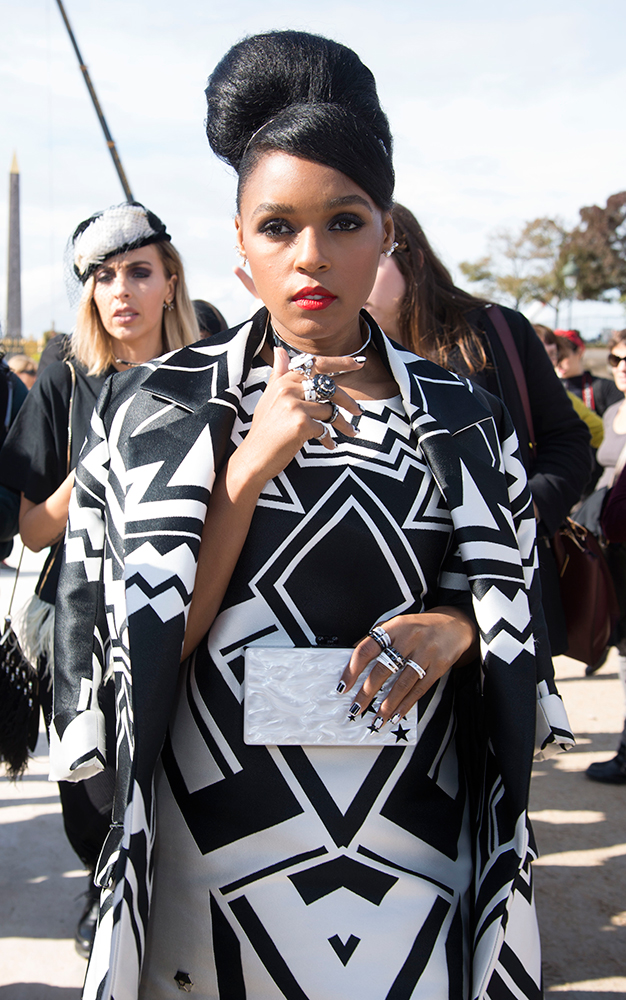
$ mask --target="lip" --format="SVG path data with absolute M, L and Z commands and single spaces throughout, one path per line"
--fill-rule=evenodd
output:
M 322 286 L 308 286 L 301 289 L 292 297 L 292 301 L 300 308 L 310 311 L 324 309 L 331 305 L 338 297 Z
M 113 314 L 113 318 L 118 322 L 123 324 L 127 324 L 133 321 L 139 315 L 136 311 L 125 309 L 121 310 L 116 310 Z

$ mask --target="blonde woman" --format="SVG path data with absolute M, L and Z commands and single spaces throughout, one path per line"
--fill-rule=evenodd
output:
M 68 360 L 51 363 L 41 374 L 19 414 L 0 453 L 0 483 L 21 493 L 19 531 L 26 546 L 34 551 L 51 548 L 25 616 L 25 640 L 42 679 L 51 676 L 53 653 L 54 609 L 70 495 L 74 480 L 74 471 L 96 401 L 108 376 L 200 339 L 195 314 L 188 295 L 182 262 L 161 220 L 141 205 L 125 203 L 94 215 L 78 225 L 68 245 L 74 282 L 81 293 Z M 112 768 L 83 786 L 60 782 L 65 828 L 71 844 L 87 868 L 93 870 L 109 826 L 114 773 Z M 84 955 L 89 953 L 96 917 L 91 891 L 76 936 L 77 949 Z M 51 713 L 50 683 L 40 684 L 42 705 L 47 724 Z

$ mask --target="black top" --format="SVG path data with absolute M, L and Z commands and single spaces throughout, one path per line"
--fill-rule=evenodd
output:
M 0 454 L 0 484 L 24 494 L 27 499 L 37 504 L 47 499 L 64 481 L 68 473 L 68 415 L 72 381 L 70 367 L 65 362 L 57 361 L 49 365 L 36 381 L 10 430 Z M 88 430 L 90 418 L 101 389 L 108 375 L 116 371 L 112 368 L 101 376 L 88 376 L 83 366 L 73 359 L 76 381 L 73 407 L 70 470 L 76 467 L 81 448 Z M 42 571 L 36 591 L 43 600 L 54 604 L 62 553 L 62 541 L 53 546 Z
M 603 416 L 609 406 L 617 402 L 623 402 L 623 393 L 618 389 L 613 380 L 593 375 L 590 371 L 586 371 L 581 375 L 562 379 L 563 384 L 567 390 L 575 394 L 591 409 Z

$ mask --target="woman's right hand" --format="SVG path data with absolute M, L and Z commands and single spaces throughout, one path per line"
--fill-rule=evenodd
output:
M 289 370 L 289 356 L 283 348 L 274 348 L 274 366 L 266 388 L 256 408 L 248 434 L 229 461 L 232 472 L 235 466 L 250 479 L 258 482 L 259 488 L 286 468 L 307 440 L 318 438 L 329 451 L 335 449 L 335 443 L 322 424 L 332 415 L 331 403 L 304 401 L 303 374 Z M 330 373 L 334 371 L 358 371 L 363 363 L 347 357 L 322 357 L 315 359 L 314 374 Z M 341 388 L 337 387 L 332 402 L 357 417 L 362 412 L 358 404 Z M 340 412 L 333 426 L 347 437 L 356 437 L 357 431 Z

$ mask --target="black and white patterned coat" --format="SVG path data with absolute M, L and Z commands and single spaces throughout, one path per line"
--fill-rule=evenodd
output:
M 187 612 L 192 595 L 201 532 L 214 478 L 229 453 L 231 429 L 251 361 L 261 348 L 267 312 L 263 310 L 240 327 L 109 380 L 101 394 L 77 473 L 70 506 L 65 558 L 57 606 L 55 702 L 51 739 L 52 779 L 81 780 L 104 767 L 105 737 L 97 696 L 106 669 L 114 671 L 117 709 L 117 786 L 112 827 L 95 878 L 103 888 L 100 920 L 85 986 L 85 1000 L 133 1000 L 137 995 L 149 913 L 154 817 L 153 772 L 162 746 L 174 698 Z M 541 997 L 537 931 L 532 899 L 530 863 L 536 854 L 526 812 L 536 719 L 542 745 L 568 744 L 567 721 L 555 688 L 538 587 L 533 508 L 513 426 L 500 403 L 460 378 L 394 345 L 372 324 L 374 344 L 399 387 L 415 436 L 449 507 L 480 630 L 483 659 L 481 682 L 459 685 L 458 712 L 472 762 L 475 835 L 473 998 Z

